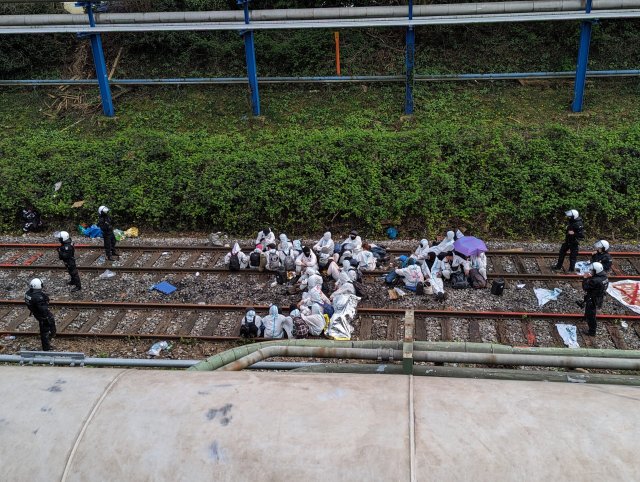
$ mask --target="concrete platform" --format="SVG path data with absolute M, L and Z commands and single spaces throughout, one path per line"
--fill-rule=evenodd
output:
M 298 481 L 385 480 L 397 481 L 426 480 L 639 480 L 640 469 L 635 442 L 640 429 L 640 389 L 631 387 L 533 382 L 471 380 L 383 375 L 165 371 L 38 367 L 0 367 L 0 400 L 0 450 L 4 480 L 11 481 L 105 481 L 294 480 Z

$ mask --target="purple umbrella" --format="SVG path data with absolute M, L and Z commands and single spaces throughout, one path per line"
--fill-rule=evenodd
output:
M 488 250 L 485 244 L 482 240 L 472 236 L 465 236 L 455 241 L 454 245 L 454 249 L 460 253 L 468 256 L 479 255 L 480 253 L 487 252 Z

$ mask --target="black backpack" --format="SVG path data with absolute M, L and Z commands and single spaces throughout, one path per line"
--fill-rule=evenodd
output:
M 452 288 L 457 289 L 464 289 L 469 287 L 469 284 L 464 274 L 464 272 L 460 271 L 456 271 L 451 274 L 451 280 Z
M 250 265 L 253 267 L 259 267 L 260 263 L 260 253 L 253 251 L 250 255 Z
M 231 256 L 229 262 L 229 270 L 232 271 L 239 271 L 240 269 L 240 263 L 239 259 L 238 254 L 231 254 Z

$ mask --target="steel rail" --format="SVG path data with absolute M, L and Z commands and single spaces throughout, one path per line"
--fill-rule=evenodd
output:
M 579 12 L 552 12 L 546 13 L 512 14 L 462 15 L 407 18 L 336 19 L 332 20 L 255 21 L 249 24 L 238 22 L 197 22 L 186 24 L 171 23 L 127 24 L 99 24 L 94 27 L 77 25 L 62 26 L 56 25 L 46 26 L 38 25 L 32 26 L 0 27 L 0 34 L 26 34 L 83 33 L 87 34 L 129 32 L 188 31 L 247 31 L 301 29 L 327 29 L 385 27 L 414 27 L 440 25 L 456 25 L 564 21 L 576 21 L 628 19 L 640 18 L 640 10 L 632 9 L 614 11 L 606 10 L 589 13 Z
M 118 309 L 155 310 L 220 311 L 245 311 L 250 308 L 262 312 L 268 312 L 270 306 L 264 305 L 224 305 L 177 303 L 147 303 L 125 302 L 87 301 L 51 301 L 48 305 L 63 308 L 76 308 L 110 310 Z M 415 315 L 430 317 L 505 319 L 548 319 L 552 318 L 571 319 L 584 319 L 584 313 L 529 312 L 487 311 L 465 311 L 443 310 L 414 309 Z M 391 315 L 404 316 L 407 308 L 375 308 L 363 306 L 358 306 L 357 310 L 358 314 L 376 315 L 383 316 Z M 614 314 L 598 314 L 598 320 L 617 320 L 621 319 L 635 321 L 640 321 L 640 315 Z M 24 300 L 0 299 L 0 306 L 24 306 Z

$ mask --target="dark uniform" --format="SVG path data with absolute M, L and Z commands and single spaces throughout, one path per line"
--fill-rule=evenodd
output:
M 608 251 L 600 252 L 602 251 L 598 251 L 592 255 L 590 261 L 591 263 L 598 262 L 602 264 L 604 271 L 609 272 L 611 268 L 612 264 L 612 257 Z
M 34 232 L 39 231 L 43 228 L 43 224 L 39 212 L 30 206 L 21 210 L 20 217 L 23 222 L 23 232 L 26 233 L 32 231 Z
M 606 275 L 604 271 L 593 276 L 585 279 L 582 282 L 582 287 L 585 293 L 584 297 L 585 317 L 589 327 L 588 334 L 590 336 L 595 336 L 597 327 L 596 316 L 597 308 L 601 308 L 607 288 L 609 283 Z
M 99 217 L 97 225 L 101 230 L 103 234 L 105 253 L 108 260 L 113 261 L 112 256 L 118 256 L 115 250 L 116 242 L 115 236 L 114 234 L 112 220 L 108 213 L 102 212 Z
M 565 240 L 560 249 L 559 256 L 555 269 L 559 270 L 562 269 L 564 261 L 567 251 L 570 251 L 569 262 L 570 260 L 569 272 L 573 272 L 575 270 L 575 266 L 577 259 L 579 247 L 579 241 L 584 239 L 584 227 L 582 219 L 578 216 L 577 218 L 570 218 L 569 222 L 566 229 Z M 568 233 L 572 230 L 573 234 Z
M 61 245 L 58 249 L 59 259 L 63 261 L 71 278 L 68 284 L 73 285 L 79 290 L 81 289 L 81 284 L 75 258 L 75 250 L 73 244 L 70 239 L 65 241 L 61 241 Z
M 48 352 L 51 348 L 50 339 L 56 336 L 56 329 L 55 320 L 53 315 L 48 308 L 49 298 L 41 289 L 36 289 L 30 288 L 25 294 L 25 301 L 32 315 L 38 320 L 39 324 L 40 336 L 43 350 Z

